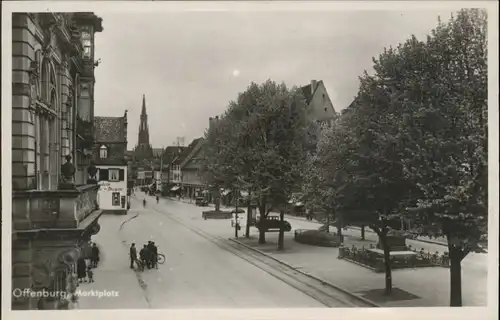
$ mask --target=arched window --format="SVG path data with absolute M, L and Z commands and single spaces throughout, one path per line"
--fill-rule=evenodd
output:
M 108 157 L 108 149 L 105 145 L 101 145 L 99 152 L 101 160 L 102 159 L 104 159 Z

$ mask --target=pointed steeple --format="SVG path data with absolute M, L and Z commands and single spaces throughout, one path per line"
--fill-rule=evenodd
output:
M 144 93 L 143 96 L 142 105 L 141 118 L 144 118 L 142 117 L 147 116 L 146 111 L 145 95 Z

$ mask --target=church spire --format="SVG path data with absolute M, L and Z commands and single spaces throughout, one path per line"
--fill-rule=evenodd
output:
M 149 135 L 148 119 L 146 111 L 145 95 L 143 94 L 141 115 L 140 116 L 140 122 L 138 136 L 138 143 L 134 153 L 137 159 L 151 159 L 153 155 L 152 148 L 150 144 Z
M 146 111 L 145 95 L 144 93 L 143 96 L 142 105 L 141 118 L 144 118 L 142 117 L 147 116 Z

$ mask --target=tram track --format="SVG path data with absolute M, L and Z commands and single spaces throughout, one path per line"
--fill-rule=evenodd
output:
M 155 206 L 151 206 L 150 209 L 175 222 L 224 250 L 228 251 L 294 288 L 300 291 L 330 308 L 346 307 L 369 308 L 377 306 L 360 297 L 337 288 L 314 277 L 310 276 L 276 260 L 256 250 L 231 240 L 215 236 L 176 217 L 167 211 L 159 209 Z

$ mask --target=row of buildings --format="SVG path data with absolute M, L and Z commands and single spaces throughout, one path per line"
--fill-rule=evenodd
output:
M 12 310 L 49 309 L 69 309 L 74 301 L 68 298 L 76 290 L 77 280 L 74 276 L 78 259 L 85 257 L 91 236 L 100 231 L 98 220 L 102 212 L 99 199 L 99 180 L 109 179 L 103 176 L 97 179 L 99 164 L 126 165 L 124 158 L 127 141 L 127 117 L 94 117 L 94 90 L 96 83 L 93 70 L 99 65 L 95 58 L 94 41 L 95 34 L 103 31 L 102 19 L 92 13 L 13 13 L 12 18 L 12 288 L 18 292 L 53 292 L 44 296 L 24 294 L 12 297 Z
M 149 129 L 148 125 L 145 100 L 143 96 L 143 101 L 139 128 L 138 143 L 134 150 L 129 151 L 129 166 L 130 178 L 134 180 L 137 185 L 146 185 L 165 194 L 178 194 L 192 199 L 200 195 L 207 188 L 199 174 L 204 156 L 204 138 L 196 138 L 187 146 L 169 146 L 164 149 L 153 149 L 149 140 Z M 312 80 L 308 85 L 301 87 L 302 92 L 306 100 L 309 117 L 315 121 L 328 124 L 332 124 L 336 116 L 336 112 L 325 87 L 323 81 Z M 209 119 L 209 125 L 213 125 L 217 121 L 217 117 Z M 226 190 L 222 192 L 222 196 L 230 196 L 230 191 Z

